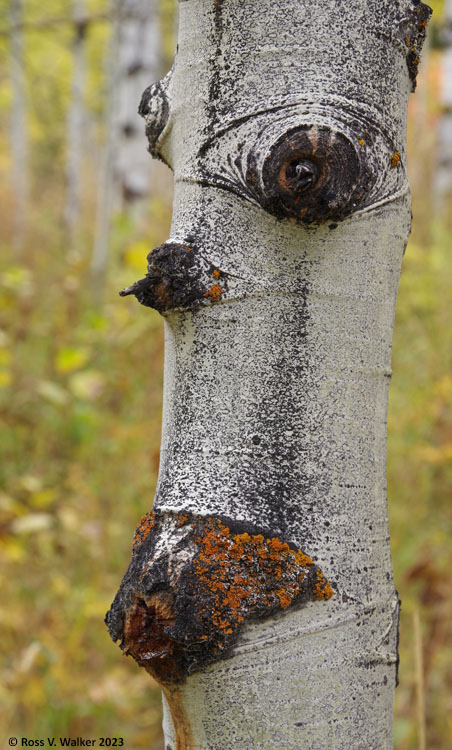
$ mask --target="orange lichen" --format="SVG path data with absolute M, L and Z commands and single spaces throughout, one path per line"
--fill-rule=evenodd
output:
M 143 515 L 138 525 L 134 535 L 133 544 L 134 548 L 142 543 L 147 537 L 155 524 L 155 513 L 151 511 Z
M 332 588 L 329 582 L 328 583 L 320 570 L 317 570 L 317 581 L 314 587 L 314 594 L 318 600 L 328 600 L 334 593 Z
M 295 559 L 298 565 L 302 567 L 309 567 L 314 564 L 313 563 L 310 557 L 306 555 L 302 552 L 300 550 L 295 552 Z
M 214 284 L 210 289 L 205 292 L 203 296 L 211 298 L 213 301 L 217 301 L 221 298 L 222 290 L 221 286 L 218 284 Z
M 333 594 L 332 588 L 318 567 L 310 557 L 292 544 L 277 537 L 255 532 L 244 524 L 225 520 L 217 517 L 153 510 L 142 517 L 135 533 L 132 563 L 107 617 L 107 623 L 113 640 L 121 639 L 121 647 L 162 684 L 183 683 L 187 675 L 200 670 L 230 651 L 243 624 L 249 620 L 268 616 L 306 602 L 329 599 Z
M 201 589 L 199 601 L 209 601 L 209 607 L 198 608 L 198 615 L 202 621 L 208 617 L 216 627 L 225 634 L 231 634 L 244 619 L 244 615 L 261 612 L 266 609 L 287 609 L 302 590 L 303 581 L 311 569 L 316 569 L 313 560 L 300 550 L 294 549 L 276 537 L 266 538 L 261 534 L 251 534 L 247 532 L 235 534 L 218 519 L 206 519 L 202 534 L 194 539 L 200 549 L 194 568 Z M 329 598 L 328 584 L 321 573 L 314 586 L 315 598 Z
M 400 152 L 396 151 L 391 157 L 391 167 L 393 168 L 397 168 L 400 162 L 401 156 Z
M 220 278 L 220 271 L 218 269 L 214 269 L 212 273 L 213 278 L 217 280 Z
M 363 138 L 360 138 L 358 142 L 361 147 L 364 146 L 365 142 Z
M 405 45 L 409 48 L 411 43 L 409 37 L 407 36 L 405 36 L 404 41 L 405 41 Z
M 292 601 L 292 599 L 289 593 L 283 590 L 280 590 L 276 592 L 276 593 L 279 599 L 282 609 L 287 609 L 290 605 Z

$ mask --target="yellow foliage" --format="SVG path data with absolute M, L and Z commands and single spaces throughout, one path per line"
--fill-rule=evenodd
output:
M 37 508 L 44 508 L 48 506 L 54 502 L 56 498 L 56 490 L 49 488 L 35 492 L 31 494 L 30 501 L 31 505 Z
M 5 388 L 9 386 L 11 384 L 12 380 L 12 373 L 6 370 L 0 370 L 0 388 Z
M 7 538 L 1 542 L 2 553 L 7 561 L 12 562 L 19 562 L 23 560 L 26 556 L 28 554 L 28 550 L 24 546 L 22 542 L 13 538 Z
M 62 348 L 57 354 L 55 360 L 55 367 L 57 372 L 65 374 L 81 368 L 86 364 L 89 359 L 90 354 L 88 349 L 80 347 L 80 348 L 69 346 Z
M 5 348 L 0 348 L 0 367 L 4 367 L 10 364 L 12 358 L 11 351 Z
M 124 253 L 124 262 L 128 267 L 141 273 L 145 272 L 147 264 L 146 259 L 150 249 L 145 241 L 139 241 L 129 246 Z

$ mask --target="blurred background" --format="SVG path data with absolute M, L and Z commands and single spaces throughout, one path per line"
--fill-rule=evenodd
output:
M 144 274 L 147 252 L 168 238 L 172 193 L 171 172 L 147 156 L 142 122 L 136 112 L 142 90 L 171 67 L 176 24 L 173 0 L 0 0 L 0 447 L 0 623 L 2 628 L 0 674 L 0 746 L 11 736 L 32 738 L 120 736 L 126 748 L 162 749 L 160 692 L 156 684 L 112 643 L 102 621 L 128 564 L 134 527 L 153 502 L 159 456 L 163 342 L 161 316 L 129 299 L 119 300 L 118 291 Z M 409 167 L 413 198 L 414 227 L 405 257 L 397 308 L 389 418 L 388 472 L 391 531 L 396 584 L 402 598 L 400 683 L 396 698 L 395 744 L 396 750 L 449 750 L 452 746 L 452 488 L 451 253 L 452 233 L 452 1 L 431 1 L 434 11 L 415 96 L 411 98 L 409 118 Z

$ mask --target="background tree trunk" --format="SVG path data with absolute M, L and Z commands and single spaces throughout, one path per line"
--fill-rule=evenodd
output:
M 107 264 L 112 212 L 115 201 L 116 184 L 114 178 L 115 151 L 117 144 L 118 131 L 117 124 L 117 98 L 118 94 L 116 84 L 118 68 L 118 53 L 120 18 L 120 0 L 110 0 L 110 10 L 112 21 L 111 36 L 105 57 L 105 74 L 107 93 L 107 100 L 104 118 L 104 140 L 101 157 L 96 212 L 95 234 L 91 262 L 91 274 L 95 285 L 101 288 L 104 280 Z
M 111 5 L 112 17 L 112 35 L 106 62 L 106 75 L 108 94 L 105 121 L 105 137 L 100 174 L 95 237 L 91 268 L 96 283 L 103 278 L 107 261 L 111 216 L 114 209 L 133 209 L 135 221 L 141 222 L 146 209 L 146 198 L 150 193 L 151 161 L 143 149 L 143 127 L 137 112 L 140 96 L 145 86 L 157 78 L 159 57 L 157 11 L 156 0 L 114 0 Z
M 73 243 L 80 219 L 80 212 L 83 147 L 85 124 L 84 92 L 85 84 L 85 40 L 88 24 L 83 0 L 74 0 L 72 6 L 74 30 L 73 53 L 73 66 L 71 100 L 67 121 L 67 146 L 66 179 L 67 190 L 64 217 L 71 243 Z
M 392 579 L 386 500 L 386 420 L 394 309 L 401 262 L 410 227 L 410 201 L 406 170 L 405 136 L 408 95 L 414 85 L 429 9 L 415 0 L 296 2 L 292 0 L 194 0 L 180 2 L 178 47 L 173 72 L 146 92 L 142 102 L 151 152 L 172 166 L 176 183 L 171 239 L 150 254 L 147 277 L 124 291 L 164 314 L 166 337 L 164 407 L 160 473 L 154 507 L 137 529 L 131 564 L 107 618 L 112 637 L 163 684 L 166 748 L 308 750 L 392 749 L 392 710 L 397 664 L 398 597 Z
M 122 205 L 126 207 L 136 202 L 141 202 L 149 195 L 151 172 L 151 161 L 143 151 L 143 127 L 137 111 L 140 96 L 145 87 L 159 78 L 159 33 L 156 0 L 123 0 L 120 13 L 121 17 L 119 33 L 118 58 L 118 73 L 116 83 L 118 102 L 118 140 L 116 154 L 115 177 L 119 184 Z
M 23 22 L 23 11 L 22 0 L 11 0 L 10 9 L 11 31 L 10 63 L 12 100 L 11 123 L 12 171 L 12 179 L 15 202 L 14 229 L 13 241 L 17 249 L 21 249 L 24 243 L 26 231 L 29 194 L 28 143 L 26 127 L 27 115 L 27 97 L 25 88 L 24 65 Z
M 438 128 L 437 149 L 438 158 L 435 173 L 435 187 L 440 211 L 444 210 L 445 201 L 452 193 L 452 0 L 446 0 L 445 5 L 441 41 L 444 46 L 441 83 L 441 93 L 440 97 L 441 111 Z

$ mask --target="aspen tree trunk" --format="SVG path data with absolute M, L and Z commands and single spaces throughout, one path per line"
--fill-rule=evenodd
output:
M 116 151 L 115 179 L 118 180 L 123 206 L 139 201 L 148 196 L 150 189 L 151 161 L 143 151 L 143 126 L 137 112 L 137 103 L 142 92 L 150 81 L 156 80 L 159 74 L 159 38 L 157 18 L 157 0 L 123 0 L 121 7 L 118 52 L 118 73 L 116 82 L 118 105 L 118 141 Z
M 166 335 L 164 406 L 160 473 L 154 508 L 142 518 L 135 534 L 131 563 L 106 619 L 112 637 L 163 685 L 165 749 L 263 750 L 391 750 L 393 697 L 396 680 L 399 600 L 392 579 L 386 500 L 386 418 L 394 309 L 401 262 L 410 227 L 410 202 L 406 168 L 405 130 L 408 95 L 413 88 L 430 8 L 414 0 L 298 0 L 183 0 L 180 4 L 178 47 L 173 72 L 145 92 L 141 105 L 151 152 L 173 167 L 175 183 L 174 211 L 170 239 L 150 254 L 147 276 L 123 292 L 163 313 Z
M 440 209 L 444 207 L 445 199 L 452 194 L 452 0 L 446 0 L 445 4 L 442 34 L 442 42 L 444 46 L 442 68 L 440 101 L 441 111 L 439 122 L 437 142 L 437 167 L 435 171 L 435 186 Z
M 80 206 L 82 186 L 81 178 L 82 174 L 83 140 L 85 125 L 84 94 L 85 78 L 85 42 L 88 25 L 83 0 L 73 0 L 72 7 L 74 31 L 73 55 L 72 94 L 67 120 L 66 204 L 64 213 L 64 217 L 70 239 L 74 241 L 80 218 Z
M 116 83 L 118 67 L 118 52 L 120 17 L 120 0 L 110 0 L 109 6 L 112 23 L 111 35 L 105 55 L 105 73 L 107 96 L 104 118 L 104 140 L 100 164 L 97 198 L 95 233 L 91 262 L 91 275 L 96 286 L 101 288 L 103 283 L 107 264 L 111 223 L 111 218 L 115 197 L 116 186 L 114 178 L 115 150 L 117 143 L 117 90 Z
M 12 185 L 15 199 L 14 230 L 13 240 L 17 249 L 21 249 L 24 243 L 26 231 L 29 195 L 28 152 L 28 143 L 26 127 L 27 112 L 24 68 L 23 30 L 23 7 L 22 0 L 11 0 L 10 5 L 11 36 L 10 57 L 10 64 L 12 99 L 11 124 L 12 176 Z

